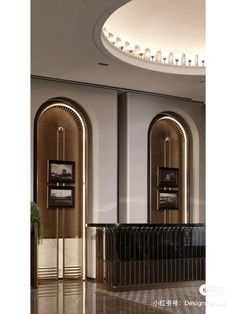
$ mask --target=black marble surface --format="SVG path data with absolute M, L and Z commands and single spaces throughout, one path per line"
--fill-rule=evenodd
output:
M 200 223 L 186 224 L 159 224 L 141 223 L 102 223 L 89 223 L 85 225 L 88 227 L 118 227 L 116 228 L 123 227 L 162 227 L 166 227 L 170 226 L 177 227 L 205 227 L 205 224 Z

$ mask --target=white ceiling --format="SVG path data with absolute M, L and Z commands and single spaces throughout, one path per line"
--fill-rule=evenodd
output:
M 190 98 L 194 100 L 201 101 L 205 101 L 205 90 L 204 85 L 200 82 L 205 80 L 204 76 L 170 74 L 141 69 L 137 67 L 126 64 L 110 55 L 102 45 L 100 36 L 102 27 L 109 16 L 118 8 L 130 1 L 124 0 L 49 0 L 32 0 L 31 9 L 32 10 L 31 17 L 32 24 L 31 29 L 31 44 L 32 48 L 31 59 L 32 65 L 31 67 L 33 75 L 83 82 L 144 91 Z M 108 63 L 110 66 L 102 66 L 97 64 L 100 63 Z M 155 17 L 157 13 L 152 9 L 152 13 Z
M 134 44 L 138 44 L 144 48 L 148 47 L 152 50 L 170 51 L 175 52 L 196 53 L 201 54 L 205 52 L 205 0 L 133 0 L 117 10 L 109 17 L 104 26 L 110 32 L 117 36 Z

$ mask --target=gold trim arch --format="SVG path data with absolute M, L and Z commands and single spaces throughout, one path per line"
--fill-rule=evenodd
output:
M 152 223 L 175 223 L 189 223 L 190 219 L 189 200 L 189 140 L 190 142 L 188 128 L 178 117 L 168 113 L 163 113 L 154 118 L 149 128 L 149 159 L 148 173 L 149 175 L 149 221 Z M 157 182 L 158 172 L 158 167 L 163 167 L 178 168 L 179 175 L 178 186 L 176 187 L 159 187 Z M 170 193 L 174 192 L 178 192 L 178 210 L 162 210 L 158 208 L 158 202 L 159 192 L 163 190 Z
M 86 230 L 85 232 L 86 214 L 89 200 L 88 193 L 89 189 L 88 182 L 88 166 L 89 121 L 87 116 L 83 109 L 77 104 L 69 100 L 60 98 L 53 98 L 42 105 L 38 111 L 35 118 L 34 141 L 34 199 L 38 204 L 41 210 L 43 229 L 43 238 L 38 245 L 37 275 L 38 279 L 85 279 L 86 275 Z M 75 161 L 75 183 L 50 183 L 48 180 L 48 160 Z M 49 186 L 63 186 L 74 187 L 75 193 L 74 208 L 48 208 L 47 202 Z

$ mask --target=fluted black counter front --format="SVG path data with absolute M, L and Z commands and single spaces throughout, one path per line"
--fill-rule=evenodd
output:
M 205 224 L 199 224 L 168 225 L 146 224 L 88 224 L 87 227 L 96 227 L 97 263 L 97 273 L 96 277 L 98 282 L 112 288 L 127 288 L 161 283 L 200 280 L 205 280 Z

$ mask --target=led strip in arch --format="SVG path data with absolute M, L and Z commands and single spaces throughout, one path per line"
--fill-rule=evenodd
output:
M 187 135 L 185 130 L 182 125 L 177 120 L 172 117 L 166 116 L 161 118 L 157 121 L 166 120 L 170 120 L 175 122 L 180 128 L 183 133 L 184 139 L 184 152 L 185 156 L 184 161 L 184 198 L 184 223 L 188 223 L 188 219 L 187 202 L 187 165 L 188 167 L 187 160 Z
M 40 118 L 43 114 L 45 112 L 49 109 L 57 106 L 66 108 L 72 111 L 77 116 L 80 121 L 82 125 L 83 132 L 83 194 L 82 192 L 83 198 L 83 278 L 81 279 L 85 280 L 86 278 L 86 249 L 85 245 L 86 245 L 85 239 L 86 235 L 85 226 L 86 226 L 85 213 L 85 184 L 86 186 L 85 177 L 85 131 L 85 125 L 83 119 L 75 109 L 69 105 L 68 105 L 64 103 L 56 102 L 53 104 L 49 105 L 43 110 L 42 111 L 39 117 Z

